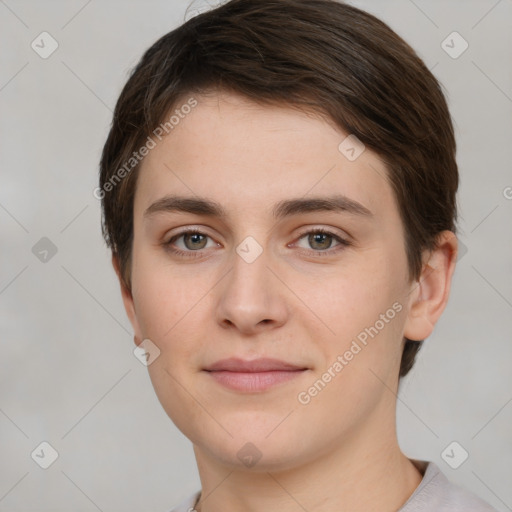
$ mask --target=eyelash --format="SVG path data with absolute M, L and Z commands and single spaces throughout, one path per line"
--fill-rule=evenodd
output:
M 302 249 L 301 252 L 305 253 L 309 256 L 318 257 L 331 256 L 347 247 L 352 246 L 351 242 L 328 230 L 323 228 L 319 228 L 302 232 L 297 239 L 300 240 L 306 236 L 312 234 L 324 234 L 332 237 L 339 244 L 333 248 L 322 250 L 306 250 Z M 167 241 L 162 244 L 166 251 L 181 257 L 192 258 L 202 257 L 202 250 L 192 251 L 193 250 L 184 251 L 180 249 L 173 248 L 172 245 L 178 239 L 185 235 L 192 235 L 197 234 L 206 236 L 210 238 L 207 234 L 195 228 L 191 228 L 180 232 Z

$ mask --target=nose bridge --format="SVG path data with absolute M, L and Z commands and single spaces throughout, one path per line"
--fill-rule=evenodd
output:
M 248 293 L 258 293 L 265 290 L 264 283 L 268 285 L 268 276 L 270 273 L 268 266 L 272 265 L 269 248 L 265 249 L 252 237 L 248 237 L 236 247 L 233 257 L 233 269 L 231 277 L 235 286 L 243 286 L 242 290 L 246 289 Z
M 217 309 L 218 321 L 225 325 L 233 325 L 242 331 L 249 332 L 264 325 L 281 325 L 286 319 L 287 309 L 281 283 L 275 277 L 269 267 L 272 267 L 271 251 L 264 248 L 253 236 L 248 236 L 236 247 L 233 255 L 231 271 L 227 275 L 219 297 Z

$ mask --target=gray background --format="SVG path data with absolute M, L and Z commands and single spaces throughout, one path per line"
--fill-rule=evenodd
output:
M 100 235 L 100 205 L 91 192 L 97 185 L 98 159 L 109 128 L 113 106 L 129 72 L 148 45 L 183 21 L 189 1 L 44 1 L 0 0 L 0 128 L 1 132 L 0 241 L 0 511 L 166 511 L 200 486 L 190 443 L 170 422 L 157 400 L 145 368 L 133 355 L 133 340 L 107 250 Z M 512 68 L 512 0 L 433 1 L 419 0 L 362 0 L 352 3 L 378 15 L 410 43 L 444 85 L 456 126 L 460 172 L 460 238 L 468 250 L 460 259 L 448 308 L 428 341 L 412 374 L 402 383 L 398 405 L 398 428 L 401 445 L 408 456 L 435 461 L 453 481 L 461 483 L 502 511 L 512 510 L 512 339 L 512 187 Z M 454 440 L 470 453 L 468 460 L 457 469 L 450 468 L 440 454 Z M 48 59 L 42 59 L 30 46 L 42 31 L 48 31 L 60 46 Z M 43 440 L 49 442 L 60 455 L 45 471 L 30 456 Z M 456 30 L 470 45 L 456 60 L 446 53 L 441 42 Z M 46 236 L 58 249 L 44 258 L 39 241 Z M 461 40 L 448 41 L 454 51 L 461 48 Z

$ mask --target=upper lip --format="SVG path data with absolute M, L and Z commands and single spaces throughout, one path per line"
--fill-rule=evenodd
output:
M 262 358 L 251 360 L 245 360 L 237 358 L 229 358 L 220 360 L 205 368 L 206 371 L 220 371 L 243 372 L 249 373 L 254 372 L 279 371 L 288 371 L 305 370 L 306 368 L 302 366 L 298 366 L 281 360 L 269 358 Z

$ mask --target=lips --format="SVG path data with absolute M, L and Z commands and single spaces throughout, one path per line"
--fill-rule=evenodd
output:
M 248 393 L 261 392 L 265 391 L 277 385 L 294 379 L 306 372 L 308 368 L 296 365 L 276 359 L 262 358 L 250 361 L 236 358 L 231 358 L 218 361 L 204 369 L 206 373 L 214 379 L 215 382 L 231 390 Z
M 262 358 L 250 361 L 236 358 L 226 359 L 220 360 L 205 369 L 207 371 L 224 371 L 250 373 L 262 372 L 281 371 L 292 371 L 305 370 L 307 368 L 291 364 L 280 360 L 267 358 Z

